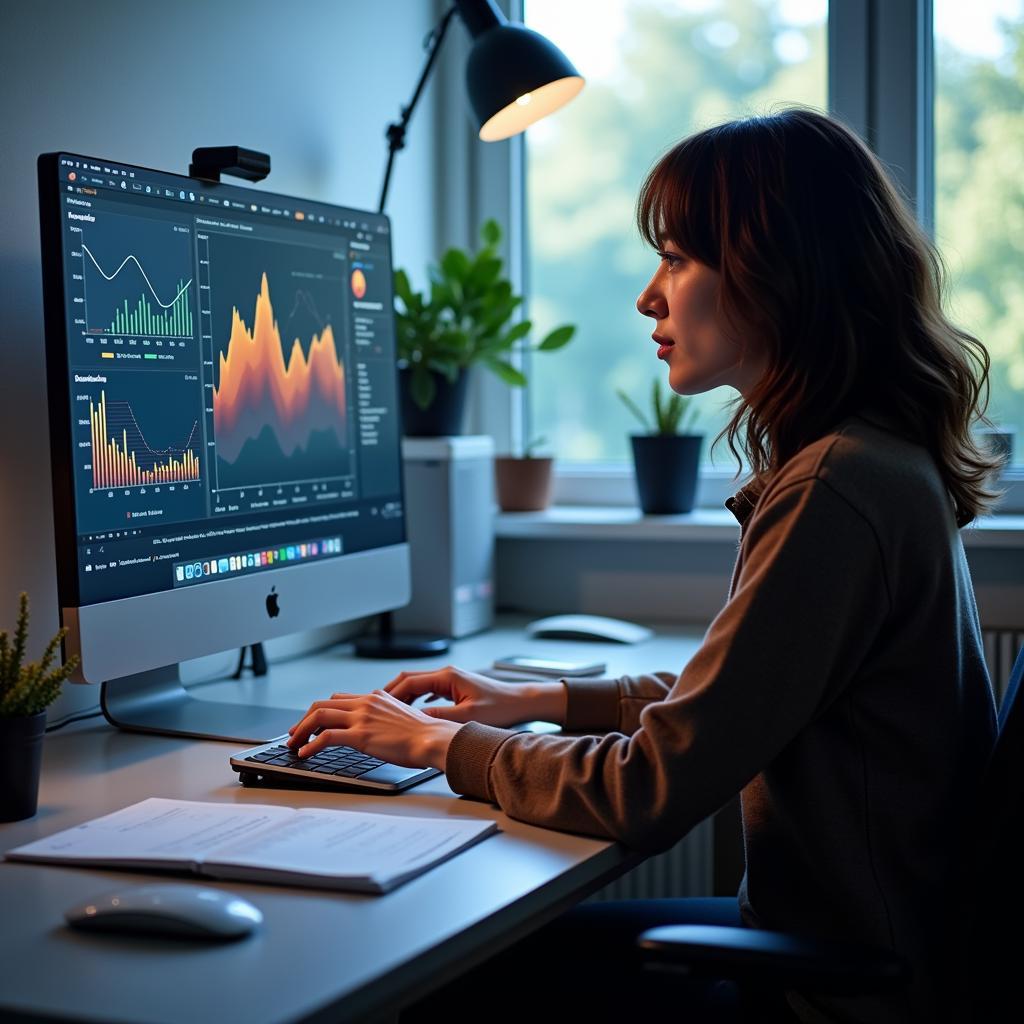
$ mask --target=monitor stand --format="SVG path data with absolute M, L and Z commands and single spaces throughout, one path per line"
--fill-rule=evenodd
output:
M 130 731 L 252 744 L 262 743 L 281 736 L 302 717 L 304 710 L 257 706 L 197 699 L 184 689 L 181 679 L 177 664 L 103 682 L 99 701 L 104 715 L 113 726 Z

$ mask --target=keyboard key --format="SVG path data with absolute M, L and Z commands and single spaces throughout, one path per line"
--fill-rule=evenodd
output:
M 335 774 L 339 776 L 350 777 L 356 777 L 365 773 L 368 769 L 363 766 L 349 766 L 337 770 Z

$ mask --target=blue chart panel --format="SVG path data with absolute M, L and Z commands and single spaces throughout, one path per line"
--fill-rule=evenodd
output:
M 97 212 L 94 223 L 82 226 L 82 261 L 87 333 L 167 337 L 191 337 L 193 333 L 193 298 L 195 291 L 192 270 L 192 232 L 188 224 L 169 219 L 163 220 Z
M 173 372 L 117 371 L 77 376 L 73 401 L 76 452 L 80 453 L 75 467 L 78 526 L 83 534 L 199 518 L 205 511 L 204 483 L 206 468 L 201 425 L 201 387 L 196 374 Z

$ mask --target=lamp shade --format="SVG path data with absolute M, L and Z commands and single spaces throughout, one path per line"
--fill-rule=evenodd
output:
M 544 36 L 521 25 L 504 22 L 493 25 L 475 37 L 467 63 L 466 79 L 468 95 L 479 129 L 479 137 L 484 141 L 497 141 L 519 133 L 531 124 L 564 105 L 582 89 L 584 80 L 566 56 Z

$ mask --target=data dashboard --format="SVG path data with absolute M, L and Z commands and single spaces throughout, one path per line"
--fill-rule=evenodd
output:
M 77 605 L 200 583 L 225 574 L 256 572 L 291 562 L 328 557 L 404 541 L 389 221 L 382 215 L 68 154 L 56 154 L 39 163 L 43 230 L 60 230 L 62 292 L 46 289 L 48 365 L 67 378 L 68 419 L 52 438 L 56 460 L 70 470 L 69 504 L 78 546 Z

